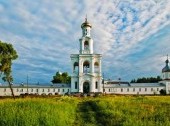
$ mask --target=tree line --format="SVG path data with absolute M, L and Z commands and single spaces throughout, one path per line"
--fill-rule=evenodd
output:
M 158 77 L 144 77 L 136 79 L 131 80 L 131 83 L 156 83 L 162 80 L 160 76 L 156 76 Z

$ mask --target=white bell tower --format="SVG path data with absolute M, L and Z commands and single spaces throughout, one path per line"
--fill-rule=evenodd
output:
M 91 34 L 90 34 L 92 26 L 87 20 L 87 18 L 86 17 L 84 24 L 83 22 L 81 26 L 82 30 L 82 36 L 79 40 L 80 44 L 80 47 L 79 54 L 71 54 L 72 67 L 71 86 L 71 92 L 79 92 L 83 93 L 98 92 L 102 92 L 102 86 L 101 61 L 102 55 L 100 54 L 94 54 L 93 51 L 93 39 L 91 38 Z

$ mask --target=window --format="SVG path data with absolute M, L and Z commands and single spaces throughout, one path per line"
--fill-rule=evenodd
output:
M 31 89 L 31 92 L 33 92 L 33 89 Z
M 133 92 L 135 92 L 135 88 L 133 88 Z
M 35 90 L 38 92 L 38 89 Z
M 141 92 L 141 88 L 139 88 L 139 92 Z
M 69 93 L 69 88 L 68 91 Z
M 159 88 L 157 88 L 157 91 L 159 91 Z
M 123 89 L 121 87 L 121 92 L 123 92 Z
M 17 89 L 17 92 L 19 92 L 19 89 Z
M 127 88 L 127 92 L 129 92 L 129 88 Z
M 96 80 L 95 87 L 97 90 L 98 88 L 98 82 Z
M 77 89 L 77 82 L 75 82 L 75 89 Z
M 55 88 L 54 87 L 53 92 L 55 92 Z
M 23 89 L 21 89 L 20 92 L 23 92 Z
M 58 89 L 58 92 L 60 92 L 60 89 Z
M 6 92 L 6 88 L 4 88 L 4 92 Z
M 89 49 L 89 43 L 90 42 L 86 41 L 84 43 L 84 49 L 87 50 Z
M 42 89 L 42 92 L 44 92 L 44 89 Z
M 147 91 L 147 88 L 145 88 L 145 91 Z
M 50 92 L 50 89 L 48 89 L 48 92 Z
M 151 88 L 151 91 L 153 91 L 153 88 Z
M 64 88 L 63 91 L 64 93 Z
M 109 91 L 110 93 L 110 88 Z

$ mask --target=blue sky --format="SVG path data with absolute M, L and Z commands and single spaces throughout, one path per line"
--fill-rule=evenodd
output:
M 27 74 L 29 77 L 29 83 L 50 83 L 53 75 L 58 71 L 62 72 L 66 71 L 71 74 L 71 69 L 70 54 L 79 53 L 79 39 L 81 36 L 81 25 L 84 20 L 86 13 L 88 16 L 88 20 L 92 25 L 92 35 L 94 42 L 94 49 L 96 53 L 100 53 L 103 55 L 102 68 L 104 74 L 106 78 L 128 80 L 128 81 L 134 78 L 143 77 L 156 76 L 161 74 L 161 69 L 165 66 L 164 62 L 168 53 L 170 55 L 170 0 L 90 0 L 35 0 L 24 0 L 20 1 L 16 0 L 0 0 L 0 40 L 6 42 L 12 43 L 15 49 L 17 50 L 19 57 L 13 64 L 12 69 L 13 69 L 14 83 L 26 82 Z

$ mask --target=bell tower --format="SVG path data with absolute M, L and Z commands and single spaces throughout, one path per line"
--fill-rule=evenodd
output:
M 71 92 L 92 93 L 90 92 L 102 92 L 102 86 L 101 61 L 102 55 L 100 54 L 95 54 L 93 51 L 93 40 L 91 37 L 91 33 L 92 25 L 87 21 L 87 17 L 86 16 L 84 23 L 83 22 L 81 26 L 82 32 L 82 36 L 79 40 L 80 47 L 79 52 L 79 54 L 71 54 L 72 69 L 71 84 Z

